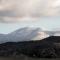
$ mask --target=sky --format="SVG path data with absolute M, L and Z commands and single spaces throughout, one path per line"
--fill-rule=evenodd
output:
M 56 27 L 58 31 L 60 28 L 60 0 L 0 0 L 0 33 L 6 33 L 4 34 L 9 33 L 17 29 L 24 27 L 39 27 L 43 29 L 44 30 L 56 30 Z
M 11 16 L 15 17 L 13 16 L 25 17 L 29 17 L 27 16 L 31 17 L 35 17 L 46 16 L 56 16 L 60 15 L 60 0 L 0 0 L 0 16 L 9 16 L 7 17 Z
M 60 17 L 45 17 L 43 18 L 42 16 L 41 18 L 35 21 L 21 21 L 18 23 L 0 23 L 0 29 L 1 27 L 0 32 L 0 33 L 7 34 L 12 32 L 16 30 L 24 27 L 28 27 L 37 28 L 41 28 L 42 30 L 51 31 L 59 31 L 60 29 Z

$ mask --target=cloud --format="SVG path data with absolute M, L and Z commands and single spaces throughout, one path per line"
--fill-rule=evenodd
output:
M 31 18 L 36 17 L 40 18 L 42 16 L 60 16 L 60 0 L 0 0 L 0 17 L 4 17 L 2 18 L 7 17 L 16 17 L 16 16 L 24 18 L 25 17 L 33 17 Z M 3 21 L 5 22 L 4 19 Z M 14 21 L 14 20 L 13 19 L 13 21 Z
M 0 11 L 0 17 L 3 17 L 1 16 L 6 17 L 4 16 L 12 17 L 16 17 L 17 15 L 13 12 L 15 11 Z
M 0 17 L 0 23 L 13 23 L 26 22 L 30 22 L 28 21 L 33 22 L 35 22 L 40 19 L 38 18 L 25 17 L 21 18 L 23 17 Z

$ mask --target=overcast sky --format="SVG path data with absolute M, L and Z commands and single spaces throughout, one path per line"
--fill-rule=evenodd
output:
M 35 17 L 40 18 L 42 16 L 60 16 L 60 0 L 0 0 L 0 21 L 3 22 L 15 22 L 22 19 L 20 19 L 20 18 L 29 17 L 30 18 L 35 18 L 33 17 L 37 18 Z M 17 19 L 11 18 L 6 18 L 9 17 L 14 17 Z M 20 17 L 19 20 L 18 17 Z M 4 18 L 3 19 L 3 17 L 4 17 Z
M 34 16 L 32 17 L 37 16 L 37 17 L 44 16 L 52 16 L 56 15 L 54 16 L 58 15 L 56 16 L 60 15 L 60 0 L 0 0 L 0 12 L 1 14 L 0 15 L 3 16 Z
M 18 28 L 22 28 L 24 26 L 33 26 L 36 27 L 34 26 L 38 27 L 42 27 L 43 29 L 52 30 L 52 28 L 60 28 L 60 0 L 0 0 L 0 33 L 7 33 L 12 31 Z

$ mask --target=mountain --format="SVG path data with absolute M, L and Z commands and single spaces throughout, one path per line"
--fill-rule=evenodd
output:
M 37 58 L 35 57 L 40 58 L 60 58 L 60 37 L 58 36 L 49 36 L 51 37 L 46 37 L 48 38 L 43 39 L 40 41 L 41 40 L 32 41 L 28 41 L 14 42 L 8 42 L 0 44 L 0 56 L 19 56 L 17 55 L 21 56 L 21 54 L 24 55 L 31 57 L 33 57 Z
M 43 31 L 43 30 L 39 28 L 34 28 L 26 27 L 24 28 L 18 29 L 8 34 L 0 34 L 0 56 L 5 56 L 14 55 L 12 56 L 16 55 L 23 54 L 25 55 L 35 57 L 33 56 L 38 57 L 60 57 L 60 36 L 55 36 L 54 37 L 55 33 L 59 33 L 60 31 Z
M 60 36 L 60 31 L 44 31 L 45 33 L 51 36 Z
M 50 36 L 50 35 L 43 31 L 39 32 L 38 32 L 37 36 L 32 39 L 33 40 L 41 40 L 46 38 Z
M 8 34 L 0 34 L 0 43 L 4 43 L 4 42 L 14 42 L 15 41 L 15 42 L 18 42 L 18 41 L 31 41 L 31 40 L 40 40 L 47 37 L 47 34 L 43 32 L 43 30 L 39 28 L 26 27 L 18 29 Z M 43 36 L 43 35 L 45 35 Z M 44 33 L 44 34 L 43 33 Z
M 0 34 L 0 43 L 4 43 L 8 41 L 8 39 L 6 39 L 6 34 Z
M 8 40 L 13 41 L 14 40 L 14 41 L 29 41 L 29 40 L 35 40 L 35 37 L 37 40 L 40 40 L 41 38 L 40 36 L 43 36 L 42 32 L 41 33 L 42 29 L 39 28 L 30 28 L 30 27 L 28 28 L 29 27 L 22 28 L 10 33 L 10 34 L 7 35 L 7 38 Z M 46 36 L 47 34 L 45 34 Z M 44 37 L 42 37 L 43 39 Z M 39 36 L 39 37 L 38 36 Z
M 36 28 L 32 27 L 34 28 L 30 27 L 23 27 L 25 28 L 21 28 L 14 31 L 8 34 L 0 34 L 0 43 L 7 42 L 12 42 L 25 41 L 37 40 L 41 40 L 46 38 L 50 36 L 58 36 L 58 32 L 60 34 L 60 31 L 45 31 L 40 28 Z M 60 35 L 59 35 L 59 36 L 60 36 Z

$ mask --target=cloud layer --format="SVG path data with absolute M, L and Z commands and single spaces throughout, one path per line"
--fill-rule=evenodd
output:
M 31 18 L 35 17 L 48 16 L 60 16 L 60 0 L 0 0 L 0 17 L 10 17 L 8 18 L 13 17 L 23 17 L 21 18 L 27 17 L 31 17 Z M 2 19 L 3 21 L 5 20 L 3 19 Z M 12 20 L 11 19 L 11 21 L 12 21 Z

